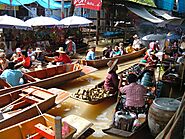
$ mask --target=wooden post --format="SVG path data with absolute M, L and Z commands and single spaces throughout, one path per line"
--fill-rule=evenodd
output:
M 99 38 L 99 34 L 100 24 L 100 11 L 97 11 L 97 16 L 96 29 L 96 44 L 98 45 Z
M 60 116 L 56 116 L 55 119 L 55 139 L 62 139 L 62 131 L 61 133 L 62 129 L 62 118 Z

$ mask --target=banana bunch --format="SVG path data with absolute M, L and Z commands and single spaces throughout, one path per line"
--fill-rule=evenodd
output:
M 79 89 L 74 95 L 75 97 L 81 99 L 85 100 L 94 101 L 101 99 L 102 99 L 109 96 L 109 92 L 104 90 L 103 88 L 95 87 L 96 88 L 86 89 Z

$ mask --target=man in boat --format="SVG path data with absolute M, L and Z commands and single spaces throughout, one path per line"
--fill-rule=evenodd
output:
M 86 56 L 86 60 L 95 60 L 95 50 L 96 46 L 94 45 L 90 45 L 89 48 L 89 50 Z
M 140 47 L 141 43 L 141 42 L 137 34 L 136 34 L 133 36 L 134 40 L 132 46 L 134 49 L 135 50 L 137 51 L 140 50 L 141 46 Z
M 67 46 L 65 50 L 66 54 L 69 54 L 67 55 L 71 56 L 76 54 L 76 44 L 72 41 L 72 37 L 70 35 L 65 43 Z
M 122 87 L 122 82 L 123 78 L 121 74 L 119 85 L 119 90 L 121 94 L 126 94 L 126 99 L 125 103 L 123 107 L 123 109 L 126 109 L 134 112 L 137 111 L 141 111 L 145 109 L 145 100 L 144 96 L 147 92 L 147 90 L 144 86 L 137 83 L 136 84 L 138 77 L 137 79 L 137 75 L 133 73 L 130 73 L 127 77 L 127 79 L 128 85 L 124 85 L 126 86 Z
M 35 60 L 37 60 L 43 63 L 44 61 L 44 55 L 42 50 L 38 47 L 37 47 L 35 51 L 34 57 L 35 55 Z
M 110 60 L 107 64 L 109 68 L 108 67 L 108 72 L 105 79 L 104 85 L 104 89 L 107 91 L 109 91 L 109 93 L 114 94 L 118 91 L 118 87 L 119 81 L 118 76 L 116 72 L 117 69 L 118 71 L 118 65 L 117 67 L 118 59 L 114 60 L 116 61 Z
M 106 46 L 103 50 L 103 55 L 102 59 L 110 58 L 111 52 L 112 54 L 112 47 L 113 46 L 110 45 Z
M 16 62 L 18 57 L 22 56 L 21 55 L 21 48 L 16 48 L 16 51 L 15 52 L 10 59 L 12 61 Z
M 11 61 L 9 63 L 8 61 L 8 66 L 6 70 L 4 70 L 0 76 L 0 78 L 6 80 L 6 82 L 7 82 L 12 86 L 16 86 L 22 84 L 23 84 L 23 80 L 20 79 L 24 76 L 23 75 L 22 72 L 18 69 L 14 69 L 15 63 Z
M 59 50 L 57 50 L 55 51 L 59 53 L 59 56 L 58 57 L 54 57 L 56 58 L 51 62 L 54 63 L 58 62 L 63 64 L 70 63 L 72 62 L 70 58 L 66 53 L 67 52 L 63 51 L 63 47 L 60 47 Z

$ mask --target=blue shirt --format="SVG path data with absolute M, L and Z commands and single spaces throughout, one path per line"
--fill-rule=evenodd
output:
M 87 53 L 86 58 L 86 60 L 95 60 L 95 52 L 91 50 Z
M 15 70 L 8 69 L 4 70 L 2 74 L 0 75 L 0 79 L 1 78 L 7 81 L 10 85 L 15 86 L 20 85 L 20 78 L 24 76 L 23 75 L 21 71 L 19 70 Z

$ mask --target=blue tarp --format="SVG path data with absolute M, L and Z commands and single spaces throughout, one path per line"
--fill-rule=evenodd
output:
M 12 0 L 11 4 L 10 1 L 11 0 L 0 0 L 0 1 L 1 4 L 5 4 L 14 6 L 18 6 L 26 4 L 30 4 L 31 3 L 36 2 L 43 7 L 46 8 L 50 7 L 50 9 L 61 9 L 61 3 L 59 2 L 53 1 L 55 0 L 50 0 L 50 5 L 48 5 L 48 0 Z M 69 8 L 71 6 L 70 2 L 65 2 L 64 4 L 64 8 Z
M 185 0 L 178 0 L 178 2 L 177 9 L 178 13 L 185 13 Z
M 167 10 L 172 11 L 174 6 L 174 0 L 154 0 L 155 5 L 159 8 Z

